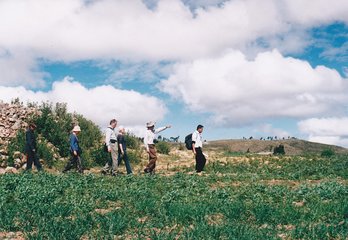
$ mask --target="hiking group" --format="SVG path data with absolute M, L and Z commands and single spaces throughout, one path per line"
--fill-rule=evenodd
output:
M 133 173 L 127 153 L 126 140 L 125 136 L 126 132 L 124 126 L 119 126 L 117 134 L 116 129 L 118 123 L 116 119 L 112 119 L 105 131 L 105 136 L 104 151 L 108 153 L 108 158 L 105 165 L 101 171 L 104 174 L 110 174 L 113 176 L 117 176 L 118 172 L 118 167 L 123 160 L 125 164 L 127 173 L 128 175 Z M 155 173 L 157 159 L 156 142 L 156 135 L 160 132 L 172 127 L 169 125 L 155 129 L 155 122 L 148 122 L 146 125 L 147 129 L 144 138 L 144 145 L 148 155 L 149 161 L 144 170 L 145 174 L 151 174 Z M 195 169 L 197 173 L 202 172 L 206 163 L 206 158 L 202 151 L 203 143 L 202 133 L 204 127 L 199 124 L 193 133 L 186 136 L 185 140 L 186 148 L 192 151 L 195 157 L 196 164 Z M 70 147 L 69 151 L 71 156 L 63 171 L 65 173 L 75 167 L 79 173 L 83 173 L 82 161 L 81 156 L 82 151 L 79 144 L 78 136 L 82 129 L 77 125 L 72 130 L 69 139 Z M 34 132 L 36 128 L 35 124 L 31 122 L 26 133 L 26 144 L 25 149 L 27 157 L 26 171 L 31 171 L 33 163 L 39 172 L 43 169 L 37 155 L 37 151 L 36 140 Z

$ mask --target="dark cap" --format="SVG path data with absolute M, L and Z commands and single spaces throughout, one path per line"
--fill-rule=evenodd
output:
M 31 123 L 30 122 L 29 127 L 34 128 L 36 129 L 37 127 L 35 123 Z
M 203 128 L 204 126 L 200 124 L 197 126 L 197 130 Z

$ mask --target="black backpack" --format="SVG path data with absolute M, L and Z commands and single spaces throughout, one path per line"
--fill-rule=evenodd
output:
M 185 137 L 185 143 L 186 147 L 188 150 L 192 150 L 192 133 L 188 135 Z

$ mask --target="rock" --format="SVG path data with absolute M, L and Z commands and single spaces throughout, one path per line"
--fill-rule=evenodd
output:
M 7 161 L 3 161 L 3 163 L 2 161 L 0 167 L 5 168 L 7 167 Z
M 12 126 L 11 129 L 13 130 L 17 130 L 21 128 L 21 120 L 17 120 Z
M 16 121 L 17 120 L 13 118 L 9 118 L 8 121 L 11 123 L 15 123 Z
M 26 170 L 27 163 L 26 165 L 26 163 L 22 165 L 24 166 L 20 167 L 24 170 Z
M 21 159 L 18 158 L 14 160 L 14 165 L 17 169 L 21 167 L 22 163 Z
M 0 168 L 0 175 L 2 175 L 6 173 L 5 169 L 4 168 Z
M 13 167 L 6 167 L 5 172 L 8 173 L 14 173 L 14 174 L 18 173 L 17 169 Z
M 23 153 L 21 160 L 22 160 L 22 164 L 26 163 L 27 162 L 27 158 Z
M 8 153 L 6 149 L 0 149 L 0 154 L 3 155 L 7 155 Z
M 21 152 L 17 151 L 16 150 L 13 154 L 13 158 L 21 158 L 22 155 Z

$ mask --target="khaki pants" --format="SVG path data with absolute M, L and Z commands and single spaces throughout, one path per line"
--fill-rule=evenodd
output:
M 109 158 L 110 156 L 110 158 L 105 165 L 103 169 L 103 171 L 107 172 L 111 170 L 109 169 L 112 169 L 112 174 L 116 174 L 117 173 L 118 165 L 118 158 L 117 143 L 110 143 L 111 152 Z
M 152 173 L 154 170 L 156 166 L 157 156 L 157 154 L 156 149 L 154 145 L 149 145 L 149 162 L 145 169 L 144 168 L 144 172 L 148 173 Z

